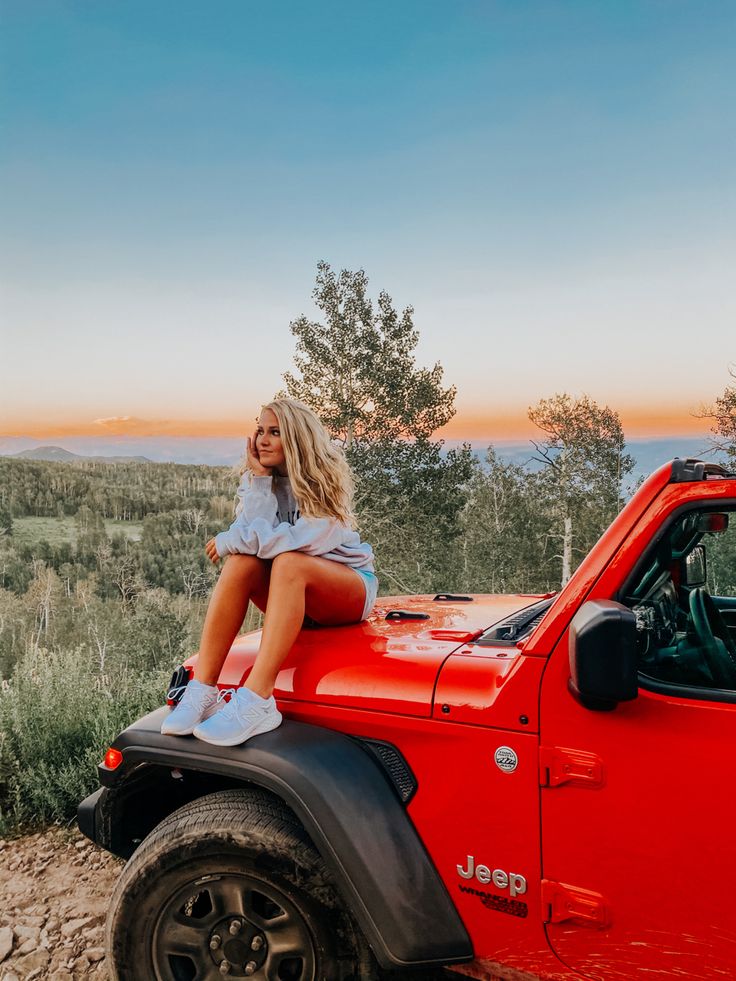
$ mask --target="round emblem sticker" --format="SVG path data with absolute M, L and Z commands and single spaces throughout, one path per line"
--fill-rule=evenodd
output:
M 517 768 L 518 762 L 518 758 L 514 750 L 507 746 L 500 746 L 495 752 L 494 758 L 497 766 L 503 771 L 509 773 L 513 772 Z

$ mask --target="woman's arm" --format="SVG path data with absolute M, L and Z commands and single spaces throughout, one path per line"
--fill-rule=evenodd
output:
M 311 555 L 325 554 L 346 543 L 355 536 L 355 532 L 345 525 L 332 518 L 314 518 L 300 517 L 293 525 L 286 522 L 273 525 L 265 518 L 257 517 L 250 521 L 245 520 L 245 516 L 242 512 L 228 530 L 217 535 L 214 540 L 217 553 L 220 557 L 235 553 L 252 554 L 264 559 L 271 559 L 284 551 L 301 551 Z
M 262 518 L 275 526 L 277 517 L 277 501 L 272 489 L 272 477 L 268 475 L 263 476 L 253 475 L 246 471 L 243 475 L 237 491 L 239 502 L 236 510 L 238 517 L 242 516 L 246 522 L 250 522 L 258 518 Z

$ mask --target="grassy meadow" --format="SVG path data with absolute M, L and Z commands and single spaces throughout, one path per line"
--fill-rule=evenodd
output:
M 25 516 L 13 520 L 13 537 L 18 544 L 33 547 L 45 542 L 54 545 L 68 543 L 76 546 L 78 537 L 78 525 L 73 516 L 53 517 Z M 111 538 L 115 535 L 121 535 L 129 541 L 137 542 L 141 540 L 143 529 L 142 522 L 131 522 L 104 518 L 104 526 L 107 537 Z

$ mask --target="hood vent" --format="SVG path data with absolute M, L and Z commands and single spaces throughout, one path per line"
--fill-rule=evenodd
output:
M 547 598 L 519 611 L 511 616 L 501 621 L 483 634 L 477 642 L 479 646 L 502 646 L 515 643 L 522 635 L 526 636 L 536 627 L 552 604 L 553 598 Z
M 385 617 L 386 620 L 421 620 L 430 619 L 429 613 L 399 609 L 395 609 L 388 612 Z

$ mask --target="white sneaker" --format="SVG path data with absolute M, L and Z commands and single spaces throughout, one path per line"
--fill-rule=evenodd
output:
M 161 727 L 161 733 L 169 735 L 188 735 L 192 733 L 196 725 L 211 716 L 218 711 L 218 690 L 216 686 L 204 684 L 192 678 L 185 688 L 181 700 L 165 719 Z
M 282 714 L 278 711 L 273 695 L 266 700 L 244 686 L 235 691 L 230 700 L 216 715 L 196 726 L 193 734 L 203 741 L 220 746 L 231 746 L 240 744 L 252 736 L 270 731 L 278 727 L 282 720 Z

